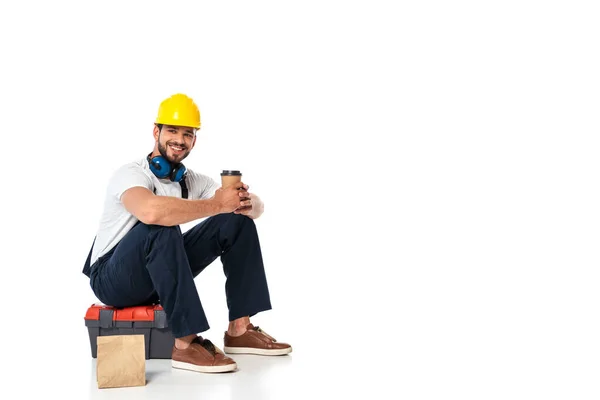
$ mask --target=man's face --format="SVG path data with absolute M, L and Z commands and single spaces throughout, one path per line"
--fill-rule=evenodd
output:
M 162 129 L 159 131 L 158 127 L 155 127 L 154 132 L 154 136 L 158 143 L 158 149 L 161 155 L 172 163 L 175 164 L 180 163 L 188 156 L 196 141 L 196 137 L 194 129 L 190 127 L 186 127 L 163 125 Z

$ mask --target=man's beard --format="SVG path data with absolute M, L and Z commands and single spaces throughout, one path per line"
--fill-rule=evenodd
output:
M 185 151 L 179 161 L 177 161 L 173 158 L 167 155 L 167 150 L 166 146 L 163 146 L 159 140 L 158 144 L 158 148 L 159 152 L 163 158 L 167 159 L 170 163 L 175 165 L 179 163 L 189 155 L 190 150 L 184 147 Z M 168 147 L 168 143 L 167 141 L 167 145 Z

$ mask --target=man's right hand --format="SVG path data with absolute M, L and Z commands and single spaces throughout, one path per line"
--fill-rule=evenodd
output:
M 242 194 L 247 191 L 249 187 L 242 182 L 239 182 L 226 188 L 220 188 L 215 191 L 214 199 L 221 213 L 228 213 L 232 212 L 240 207 L 244 205 L 243 201 L 247 194 L 243 196 L 240 195 L 240 191 Z

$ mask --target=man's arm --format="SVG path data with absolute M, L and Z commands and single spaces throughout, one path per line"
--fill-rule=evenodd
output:
M 157 196 L 148 189 L 143 187 L 132 187 L 124 192 L 121 199 L 126 209 L 142 222 L 146 224 L 169 226 L 180 225 L 198 219 L 232 211 L 245 204 L 240 201 L 240 195 L 238 189 L 244 184 L 240 183 L 224 189 L 218 189 L 213 198 L 201 200 L 191 200 L 165 196 Z

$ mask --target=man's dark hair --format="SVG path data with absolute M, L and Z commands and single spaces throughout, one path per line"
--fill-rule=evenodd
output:
M 164 125 L 165 124 L 155 124 L 159 129 L 159 133 L 160 133 Z M 193 129 L 194 133 L 195 135 L 198 129 Z

